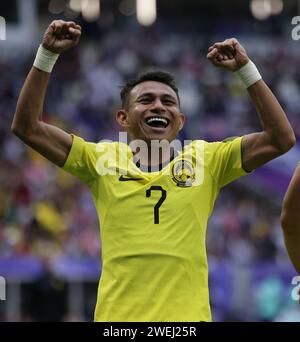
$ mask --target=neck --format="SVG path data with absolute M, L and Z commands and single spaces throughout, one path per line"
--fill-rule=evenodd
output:
M 133 152 L 134 156 L 133 160 L 137 165 L 139 167 L 150 169 L 154 171 L 160 170 L 162 168 L 172 160 L 174 159 L 175 153 L 174 148 L 169 145 L 164 146 L 163 144 L 160 144 L 159 147 L 154 144 L 144 149 L 138 148 Z

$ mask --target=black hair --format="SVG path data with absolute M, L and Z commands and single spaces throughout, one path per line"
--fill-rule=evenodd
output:
M 137 78 L 129 80 L 121 90 L 120 97 L 121 95 L 122 107 L 124 108 L 128 105 L 128 101 L 129 95 L 132 89 L 137 85 L 143 82 L 148 81 L 155 81 L 166 84 L 167 85 L 174 90 L 178 98 L 179 104 L 180 102 L 179 93 L 178 89 L 176 85 L 174 76 L 170 73 L 165 71 L 158 70 L 156 71 L 149 71 L 139 74 Z

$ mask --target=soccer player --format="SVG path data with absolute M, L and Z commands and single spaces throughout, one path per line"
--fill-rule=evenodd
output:
M 286 248 L 292 263 L 300 276 L 300 200 L 299 202 L 300 194 L 300 165 L 298 165 L 291 180 L 287 191 L 284 198 L 281 215 L 281 221 L 284 237 Z
M 102 270 L 95 313 L 95 321 L 211 321 L 208 282 L 208 269 L 205 243 L 207 222 L 220 189 L 227 184 L 286 152 L 295 144 L 295 136 L 283 110 L 238 41 L 233 38 L 215 44 L 209 48 L 207 57 L 214 65 L 236 73 L 244 83 L 262 122 L 263 131 L 219 142 L 209 143 L 202 140 L 193 141 L 177 154 L 174 148 L 168 159 L 163 152 L 156 164 L 143 153 L 137 161 L 135 155 L 140 152 L 121 142 L 95 144 L 86 142 L 81 138 L 67 133 L 42 121 L 43 105 L 50 74 L 59 54 L 78 44 L 82 29 L 73 22 L 54 21 L 46 31 L 34 63 L 21 92 L 11 130 L 27 144 L 57 165 L 80 179 L 91 190 L 100 221 L 102 246 Z M 122 107 L 116 114 L 117 120 L 133 141 L 143 141 L 149 149 L 153 141 L 174 141 L 184 124 L 185 118 L 181 112 L 178 90 L 171 75 L 163 72 L 149 72 L 126 84 L 121 93 Z M 163 172 L 169 167 L 170 173 Z

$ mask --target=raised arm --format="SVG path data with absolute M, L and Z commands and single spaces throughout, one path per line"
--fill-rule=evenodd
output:
M 217 43 L 210 47 L 207 57 L 215 65 L 237 73 L 244 81 L 251 99 L 259 115 L 263 130 L 260 132 L 250 134 L 243 137 L 242 144 L 242 158 L 243 168 L 248 171 L 251 171 L 273 159 L 288 151 L 295 143 L 295 135 L 283 110 L 273 93 L 261 78 L 255 66 L 249 59 L 245 50 L 235 38 L 228 39 L 221 43 Z
M 284 198 L 281 215 L 281 223 L 283 231 L 286 248 L 290 258 L 298 274 L 300 274 L 300 164 L 296 169 L 290 183 L 287 191 Z
M 70 135 L 57 127 L 48 124 L 42 121 L 42 116 L 45 97 L 50 77 L 51 70 L 54 63 L 59 54 L 77 45 L 81 35 L 81 27 L 73 22 L 65 22 L 60 20 L 53 22 L 48 28 L 43 38 L 42 49 L 41 47 L 36 61 L 28 76 L 22 89 L 19 97 L 16 110 L 11 128 L 13 133 L 17 135 L 21 140 L 58 166 L 63 166 L 68 156 L 72 143 L 72 139 Z

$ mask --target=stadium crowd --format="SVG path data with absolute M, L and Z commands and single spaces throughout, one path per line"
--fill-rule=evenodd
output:
M 260 127 L 257 116 L 243 87 L 233 75 L 213 68 L 206 60 L 206 52 L 211 40 L 195 35 L 186 36 L 180 33 L 170 33 L 158 30 L 150 35 L 145 31 L 132 28 L 122 32 L 113 30 L 97 39 L 83 40 L 79 46 L 60 58 L 52 77 L 47 97 L 44 119 L 95 143 L 103 139 L 118 139 L 119 130 L 113 114 L 120 104 L 119 97 L 120 86 L 129 78 L 144 68 L 164 68 L 175 74 L 180 92 L 183 112 L 187 115 L 187 122 L 180 139 L 203 139 L 212 141 L 256 131 Z M 10 133 L 10 126 L 20 88 L 32 64 L 35 55 L 26 55 L 0 59 L 0 260 L 18 257 L 32 256 L 51 263 L 58 258 L 64 257 L 78 259 L 101 260 L 101 249 L 98 221 L 91 196 L 83 185 L 27 148 Z M 264 189 L 254 192 L 245 187 L 242 180 L 231 185 L 222 192 L 208 226 L 208 235 L 207 239 L 210 273 L 212 311 L 216 320 L 271 320 L 299 319 L 289 298 L 291 275 L 293 271 L 287 257 L 280 228 L 280 202 L 274 203 L 264 196 Z M 241 37 L 241 41 L 245 46 L 267 82 L 278 97 L 286 111 L 298 138 L 300 134 L 300 63 L 295 46 L 286 42 Z

